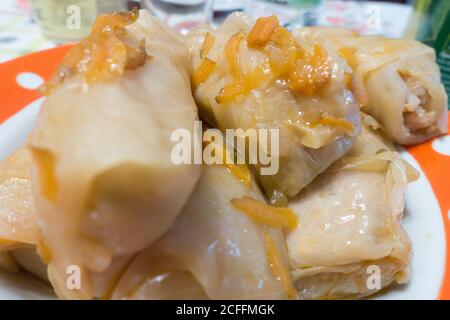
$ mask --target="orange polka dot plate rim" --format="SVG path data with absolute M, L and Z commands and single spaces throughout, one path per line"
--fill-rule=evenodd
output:
M 411 279 L 407 285 L 393 287 L 377 295 L 373 299 L 443 299 L 450 300 L 450 131 L 448 134 L 416 146 L 399 149 L 403 157 L 421 172 L 421 178 L 408 186 L 406 197 L 406 206 L 403 224 L 413 242 L 414 250 Z M 50 77 L 70 46 L 64 46 L 31 54 L 0 64 L 0 159 L 2 159 L 23 145 L 32 129 L 37 115 L 44 98 L 36 89 Z M 53 298 L 52 294 L 40 285 L 22 277 L 7 275 L 0 272 L 0 299 L 42 299 Z

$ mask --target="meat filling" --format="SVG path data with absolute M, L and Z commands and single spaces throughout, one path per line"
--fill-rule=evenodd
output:
M 430 100 L 431 98 L 426 88 L 417 80 L 406 76 L 401 76 L 405 81 L 407 89 L 407 96 L 404 107 L 403 113 L 405 126 L 409 129 L 411 133 L 427 133 L 423 131 L 433 130 L 436 119 L 436 112 L 430 110 Z

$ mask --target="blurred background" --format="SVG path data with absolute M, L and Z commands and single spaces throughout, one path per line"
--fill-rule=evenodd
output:
M 450 0 L 408 0 L 378 1 L 276 0 L 0 0 L 0 63 L 13 59 L 22 55 L 76 41 L 88 35 L 95 18 L 99 14 L 121 10 L 129 10 L 135 7 L 146 8 L 180 33 L 187 33 L 190 29 L 206 24 L 219 25 L 230 12 L 243 11 L 256 17 L 275 14 L 286 27 L 293 28 L 308 25 L 338 26 L 354 30 L 362 34 L 372 34 L 390 37 L 404 37 L 415 38 L 435 48 L 441 68 L 443 81 L 449 89 L 450 51 Z

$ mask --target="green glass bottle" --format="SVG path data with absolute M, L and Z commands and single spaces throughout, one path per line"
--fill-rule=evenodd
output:
M 450 96 L 450 0 L 415 0 L 414 11 L 405 34 L 408 37 L 414 38 L 434 48 L 436 52 L 437 60 L 441 70 L 441 78 L 446 90 L 448 96 Z
M 311 7 L 318 6 L 321 2 L 321 0 L 288 0 L 289 5 L 299 7 Z

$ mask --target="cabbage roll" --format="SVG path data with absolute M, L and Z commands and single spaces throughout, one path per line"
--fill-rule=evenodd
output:
M 165 236 L 135 258 L 127 269 L 114 290 L 113 299 L 283 299 L 296 297 L 290 280 L 284 238 L 280 228 L 262 224 L 236 207 L 234 203 L 254 205 L 270 210 L 255 183 L 248 184 L 243 182 L 239 175 L 221 165 L 204 165 L 200 181 L 175 225 Z
M 190 66 L 188 49 L 180 36 L 170 30 L 145 11 L 99 16 L 90 36 L 83 40 L 70 51 L 45 89 L 48 93 L 29 142 L 33 155 L 33 189 L 41 231 L 43 236 L 39 244 L 41 255 L 49 265 L 49 278 L 60 298 L 87 298 L 107 296 L 118 275 L 133 255 L 150 245 L 167 231 L 183 207 L 200 175 L 200 166 L 174 164 L 171 160 L 171 134 L 176 129 L 187 129 L 196 140 L 192 127 L 197 117 L 196 105 L 191 94 L 189 75 Z M 81 287 L 71 290 L 66 287 L 66 280 L 74 268 L 80 268 Z
M 31 155 L 30 151 L 24 148 L 19 150 L 0 163 L 0 269 L 10 272 L 18 272 L 22 268 L 41 280 L 47 282 L 46 269 L 45 265 L 36 252 L 36 245 L 38 234 L 38 226 L 36 213 L 32 194 L 31 169 Z
M 266 149 L 269 155 L 279 152 L 279 171 L 275 174 L 260 174 L 259 179 L 268 197 L 281 193 L 289 197 L 294 196 L 320 173 L 349 150 L 359 130 L 359 109 L 350 90 L 346 86 L 347 78 L 351 78 L 351 70 L 344 60 L 324 45 L 307 37 L 297 40 L 284 28 L 279 25 L 276 17 L 259 18 L 256 22 L 244 14 L 238 13 L 229 16 L 217 30 L 203 29 L 192 31 L 188 36 L 193 68 L 192 80 L 194 88 L 194 96 L 199 107 L 199 113 L 209 124 L 222 130 L 231 129 L 242 129 L 242 133 L 235 133 L 242 138 L 246 136 L 246 129 L 277 129 L 279 133 L 279 150 Z M 248 157 L 247 163 L 251 163 L 258 174 L 264 166 L 258 158 L 253 164 Z M 242 155 L 250 150 L 239 150 Z
M 417 41 L 406 39 L 388 39 L 377 36 L 360 36 L 355 33 L 343 29 L 320 27 L 312 27 L 297 30 L 294 34 L 303 36 L 308 35 L 327 42 L 339 52 L 348 62 L 360 80 L 361 84 L 365 91 L 365 96 L 362 100 L 362 110 L 376 118 L 386 132 L 396 143 L 409 145 L 419 143 L 430 138 L 447 132 L 447 97 L 440 79 L 440 73 L 433 48 L 427 46 Z
M 401 284 L 408 281 L 412 256 L 412 247 L 409 237 L 402 228 L 401 223 L 404 207 L 404 195 L 407 184 L 417 178 L 417 172 L 395 152 L 392 145 L 381 133 L 366 125 L 349 154 L 321 175 L 294 200 L 288 205 L 295 210 L 299 221 L 298 227 L 285 234 L 294 283 L 301 299 L 329 299 L 358 298 L 372 294 L 394 282 Z M 372 117 L 366 120 L 376 124 Z

